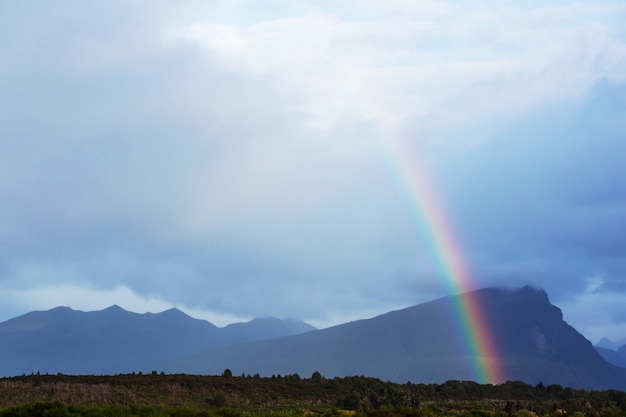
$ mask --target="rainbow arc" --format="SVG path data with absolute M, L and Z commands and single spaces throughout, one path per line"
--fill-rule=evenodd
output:
M 459 332 L 464 356 L 468 358 L 476 382 L 496 384 L 503 382 L 503 374 L 495 341 L 479 300 L 475 292 L 475 286 L 453 226 L 434 188 L 428 178 L 427 171 L 412 150 L 395 130 L 394 116 L 383 107 L 379 98 L 384 96 L 375 92 L 373 85 L 365 80 L 359 80 L 361 73 L 356 65 L 351 64 L 349 54 L 337 55 L 338 62 L 351 84 L 358 87 L 356 93 L 358 100 L 355 104 L 360 107 L 363 115 L 370 115 L 375 122 L 377 133 L 389 156 L 389 164 L 395 172 L 414 214 L 413 217 L 420 232 L 424 235 L 434 257 L 447 292 L 459 295 L 453 298 L 453 309 L 454 324 Z
M 481 303 L 476 294 L 472 278 L 463 255 L 463 251 L 448 217 L 435 190 L 431 185 L 426 172 L 411 150 L 393 131 L 385 122 L 378 122 L 379 135 L 383 140 L 389 153 L 391 165 L 395 171 L 413 211 L 415 220 L 420 230 L 425 236 L 438 266 L 439 271 L 448 292 L 455 294 L 452 308 L 455 325 L 460 334 L 465 356 L 469 358 L 469 365 L 477 382 L 496 384 L 503 382 L 503 373 L 501 369 L 495 340 L 490 331 L 489 323 L 482 309 Z

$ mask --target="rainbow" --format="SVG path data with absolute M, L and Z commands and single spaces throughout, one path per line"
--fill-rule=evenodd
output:
M 479 299 L 472 291 L 476 289 L 456 235 L 439 197 L 432 186 L 424 165 L 396 129 L 395 116 L 385 109 L 381 99 L 385 95 L 375 89 L 375 83 L 368 82 L 358 64 L 351 62 L 350 54 L 337 54 L 338 65 L 344 73 L 346 83 L 351 87 L 356 99 L 354 103 L 364 117 L 372 121 L 376 132 L 387 153 L 390 165 L 394 171 L 410 205 L 419 229 L 424 235 L 434 257 L 448 293 L 453 295 L 453 319 L 458 328 L 464 353 L 469 359 L 469 366 L 476 382 L 498 384 L 505 381 L 494 337 L 491 333 Z
M 435 257 L 439 269 L 449 293 L 459 295 L 453 298 L 453 315 L 460 332 L 464 350 L 471 359 L 470 367 L 476 381 L 482 383 L 498 384 L 503 382 L 503 375 L 498 359 L 496 344 L 480 305 L 480 301 L 471 291 L 475 289 L 460 245 L 455 235 L 454 230 L 437 194 L 431 185 L 427 173 L 409 146 L 395 132 L 390 118 L 379 119 L 376 125 L 382 138 L 393 168 L 412 208 L 419 226 L 427 238 L 428 244 Z

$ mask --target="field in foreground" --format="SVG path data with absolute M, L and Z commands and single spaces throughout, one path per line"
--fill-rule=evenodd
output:
M 496 386 L 463 381 L 449 381 L 443 384 L 398 384 L 365 377 L 351 377 L 327 379 L 315 372 L 310 378 L 301 378 L 298 374 L 265 378 L 254 376 L 232 376 L 227 369 L 222 376 L 168 375 L 161 373 L 102 376 L 35 375 L 0 379 L 0 417 L 178 417 L 297 416 L 322 416 L 361 415 L 371 417 L 400 416 L 519 417 L 552 416 L 557 417 L 626 417 L 626 393 L 621 391 L 590 391 L 539 384 L 534 386 L 519 382 L 510 382 Z

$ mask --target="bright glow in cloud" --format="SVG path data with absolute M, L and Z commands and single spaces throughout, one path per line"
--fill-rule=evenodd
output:
M 479 285 L 540 285 L 588 337 L 624 338 L 619 300 L 626 294 L 625 166 L 626 86 L 626 5 L 616 2 L 537 2 L 362 1 L 357 9 L 350 1 L 282 2 L 114 2 L 100 4 L 19 2 L 4 5 L 0 18 L 0 254 L 0 287 L 5 295 L 0 320 L 64 302 L 74 308 L 95 309 L 115 303 L 134 311 L 156 311 L 174 306 L 220 323 L 236 318 L 269 315 L 307 319 L 321 327 L 426 301 L 444 295 L 424 238 L 418 234 L 377 127 L 383 118 L 427 167 L 450 214 Z M 587 279 L 602 276 L 602 285 L 591 291 Z
M 390 13 L 363 20 L 341 18 L 326 8 L 313 15 L 297 15 L 269 21 L 261 20 L 242 27 L 235 24 L 211 23 L 195 23 L 181 30 L 176 36 L 199 44 L 230 67 L 254 74 L 267 74 L 275 77 L 284 89 L 301 94 L 314 126 L 330 128 L 346 114 L 364 118 L 383 116 L 363 113 L 359 103 L 365 90 L 374 89 L 384 103 L 379 106 L 400 119 L 443 113 L 457 123 L 468 123 L 476 118 L 489 118 L 496 114 L 514 114 L 547 101 L 580 96 L 600 78 L 623 80 L 626 49 L 616 29 L 605 24 L 616 13 L 624 13 L 624 8 L 616 5 L 567 5 L 535 9 L 507 4 L 487 8 L 465 9 L 461 6 L 436 8 L 440 13 L 420 15 L 424 6 L 403 3 L 399 11 L 392 5 L 384 8 Z

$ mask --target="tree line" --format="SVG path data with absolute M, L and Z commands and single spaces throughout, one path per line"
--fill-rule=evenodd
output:
M 446 415 L 464 417 L 626 417 L 626 393 L 616 390 L 584 390 L 540 383 L 536 385 L 513 381 L 498 385 L 480 384 L 469 381 L 450 381 L 440 384 L 399 384 L 362 376 L 326 378 L 317 371 L 305 379 L 297 374 L 262 377 L 255 375 L 234 376 L 230 370 L 226 370 L 220 376 L 175 375 L 154 372 L 108 376 L 84 375 L 28 375 L 0 379 L 0 417 L 128 417 L 164 417 L 190 417 L 181 415 L 185 413 L 195 416 L 231 417 L 248 413 L 313 413 L 322 414 L 351 412 L 373 417 L 393 417 L 406 416 L 421 417 Z

